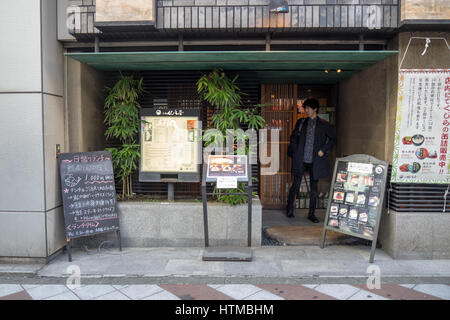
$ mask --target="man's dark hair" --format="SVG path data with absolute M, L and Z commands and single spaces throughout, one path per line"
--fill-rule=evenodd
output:
M 310 99 L 305 100 L 303 104 L 304 109 L 307 106 L 311 107 L 313 109 L 317 110 L 319 108 L 319 104 L 318 100 L 313 98 L 308 98 Z

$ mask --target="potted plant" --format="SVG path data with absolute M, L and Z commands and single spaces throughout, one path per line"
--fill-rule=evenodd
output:
M 257 130 L 263 127 L 265 121 L 258 113 L 258 109 L 259 105 L 248 107 L 243 107 L 241 95 L 243 94 L 236 84 L 237 76 L 231 80 L 226 75 L 222 69 L 215 69 L 208 74 L 203 75 L 197 82 L 197 90 L 201 97 L 209 103 L 215 110 L 211 123 L 212 127 L 219 130 L 222 133 L 223 141 L 216 141 L 216 135 L 208 134 L 202 135 L 205 142 L 205 146 L 223 145 L 225 144 L 227 129 L 235 130 L 241 128 L 245 128 Z M 240 182 L 237 189 L 223 189 L 219 193 L 215 187 L 214 191 L 218 201 L 227 203 L 233 205 L 245 203 L 248 198 L 244 195 L 237 195 L 232 193 L 243 193 L 245 184 Z M 237 135 L 234 139 L 234 151 L 236 154 L 236 149 L 237 141 L 241 139 L 245 140 L 245 155 L 249 153 L 249 138 Z
M 105 100 L 104 111 L 105 117 L 104 122 L 107 127 L 105 134 L 107 139 L 115 138 L 119 140 L 122 145 L 118 147 L 106 148 L 106 150 L 111 152 L 113 165 L 115 174 L 122 182 L 122 199 L 133 197 L 131 178 L 132 173 L 137 169 L 137 164 L 140 156 L 139 145 L 135 140 L 139 131 L 141 121 L 139 117 L 139 112 L 140 106 L 138 99 L 143 90 L 143 79 L 136 80 L 131 76 L 125 76 L 120 73 L 120 78 L 112 88 L 106 87 L 108 94 Z

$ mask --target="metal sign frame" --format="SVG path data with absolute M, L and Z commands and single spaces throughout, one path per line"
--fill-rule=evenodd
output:
M 234 193 L 237 194 L 248 194 L 248 238 L 247 245 L 250 251 L 245 253 L 246 259 L 237 259 L 217 258 L 209 259 L 204 256 L 202 260 L 228 260 L 251 261 L 252 257 L 251 248 L 250 250 L 251 245 L 252 229 L 251 231 L 252 223 L 252 189 L 253 191 L 252 177 L 251 164 L 246 163 L 247 169 L 247 178 L 239 177 L 238 180 L 240 182 L 247 182 L 248 189 L 248 193 Z M 202 190 L 203 213 L 204 221 L 204 227 L 205 247 L 208 248 L 209 246 L 208 216 L 207 199 L 207 195 L 211 195 L 213 193 L 207 193 L 206 186 L 207 182 L 212 183 L 216 182 L 217 178 L 207 178 L 208 164 L 204 164 L 203 167 Z M 223 251 L 223 248 L 218 248 L 218 252 Z
M 371 156 L 362 154 L 358 154 L 341 158 L 337 158 L 336 161 L 332 178 L 332 183 L 330 189 L 329 201 L 324 222 L 324 226 L 320 243 L 320 248 L 324 248 L 326 233 L 329 230 L 372 241 L 370 257 L 370 263 L 373 263 L 378 235 L 381 217 L 384 207 L 384 202 L 387 178 L 388 167 L 388 163 Z M 380 188 L 380 193 L 379 202 L 377 208 L 377 214 L 375 227 L 373 233 L 373 237 L 363 235 L 351 232 L 347 232 L 334 227 L 328 226 L 328 222 L 330 217 L 330 211 L 336 182 L 337 172 L 339 162 L 356 163 L 378 165 L 383 165 L 384 169 L 382 177 L 382 182 Z
M 200 182 L 201 164 L 198 162 L 196 172 L 188 172 L 184 173 L 179 171 L 168 172 L 146 171 L 142 171 L 142 157 L 141 155 L 139 162 L 139 182 L 167 182 L 171 183 L 176 182 Z M 144 116 L 161 117 L 173 116 L 174 117 L 196 117 L 199 124 L 201 120 L 201 108 L 147 108 L 145 109 L 141 109 L 140 117 Z M 200 140 L 197 144 L 197 149 L 198 159 L 201 159 L 202 141 Z M 139 137 L 140 151 L 142 155 L 142 144 L 141 138 L 142 134 L 142 129 L 140 125 Z M 166 112 L 182 111 L 183 115 L 167 115 Z M 197 128 L 196 130 L 201 130 L 201 128 Z

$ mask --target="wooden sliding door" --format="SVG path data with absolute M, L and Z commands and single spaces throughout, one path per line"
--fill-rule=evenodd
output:
M 287 150 L 289 143 L 289 137 L 295 125 L 297 117 L 297 91 L 298 89 L 296 84 L 263 84 L 261 88 L 261 104 L 268 104 L 262 107 L 261 113 L 266 122 L 266 129 L 279 129 L 279 148 L 277 149 L 271 139 L 270 131 L 268 131 L 268 151 L 269 155 L 273 152 L 279 152 L 279 169 L 274 175 L 260 175 L 260 185 L 261 201 L 264 209 L 280 209 L 286 206 L 289 188 L 292 181 L 290 170 L 291 170 L 291 159 L 287 155 Z M 261 172 L 266 167 L 271 166 L 261 164 Z

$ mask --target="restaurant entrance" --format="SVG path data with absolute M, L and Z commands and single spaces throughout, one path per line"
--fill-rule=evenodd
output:
M 261 84 L 261 100 L 262 108 L 261 113 L 266 121 L 266 129 L 279 129 L 279 171 L 272 175 L 260 175 L 260 197 L 263 208 L 263 243 L 268 245 L 273 244 L 273 240 L 290 245 L 300 245 L 315 244 L 319 238 L 322 223 L 314 224 L 306 218 L 309 210 L 309 173 L 305 172 L 301 185 L 297 193 L 295 205 L 295 216 L 292 220 L 286 217 L 285 210 L 289 189 L 292 183 L 291 166 L 293 161 L 286 155 L 290 136 L 297 120 L 306 117 L 301 103 L 309 98 L 316 98 L 319 102 L 320 107 L 318 111 L 319 117 L 329 122 L 335 129 L 338 98 L 337 94 L 338 88 L 336 84 L 316 84 L 300 83 L 298 84 Z M 315 214 L 323 222 L 327 205 L 331 177 L 319 180 L 319 188 L 318 199 Z M 328 154 L 330 168 L 334 167 L 336 156 L 336 146 Z M 273 149 L 275 144 L 270 140 L 269 144 Z M 264 168 L 263 163 L 260 168 Z
M 259 178 L 254 187 L 258 192 L 263 208 L 262 218 L 253 219 L 255 229 L 262 231 L 268 227 L 306 227 L 300 232 L 294 229 L 293 234 L 307 235 L 311 233 L 311 239 L 321 239 L 314 232 L 322 227 L 322 223 L 314 224 L 306 219 L 308 201 L 307 182 L 303 181 L 298 194 L 298 206 L 295 219 L 288 219 L 282 210 L 286 205 L 288 191 L 291 184 L 290 164 L 291 160 L 286 156 L 289 137 L 298 118 L 303 116 L 301 108 L 302 103 L 306 98 L 313 97 L 320 101 L 319 115 L 336 126 L 338 103 L 338 92 L 354 97 L 354 87 L 368 82 L 358 81 L 360 72 L 371 67 L 379 61 L 396 54 L 396 51 L 315 51 L 253 52 L 248 51 L 208 52 L 187 52 L 110 52 L 88 53 L 68 53 L 67 56 L 96 69 L 104 75 L 116 75 L 120 72 L 137 74 L 144 77 L 144 86 L 147 90 L 142 106 L 151 108 L 163 103 L 181 108 L 198 107 L 202 109 L 203 124 L 207 127 L 208 121 L 212 115 L 212 110 L 196 96 L 196 82 L 203 73 L 218 68 L 223 69 L 230 78 L 239 75 L 237 84 L 246 95 L 245 101 L 252 105 L 261 104 L 261 114 L 266 121 L 266 128 L 279 130 L 279 148 L 273 151 L 279 153 L 280 163 L 279 169 L 274 175 L 259 175 L 263 166 L 256 165 L 252 166 L 253 176 Z M 338 132 L 338 146 L 332 149 L 329 155 L 330 167 L 333 168 L 336 155 L 342 156 L 360 151 L 350 146 L 353 136 L 346 133 L 348 131 L 357 132 L 347 128 L 340 143 L 341 134 Z M 151 182 L 133 186 L 133 190 L 152 195 L 159 195 L 162 202 L 166 193 L 165 184 Z M 195 183 L 185 187 L 180 183 L 175 186 L 175 200 L 200 198 L 201 194 Z M 319 198 L 316 216 L 323 222 L 330 182 L 323 178 L 319 184 Z M 187 218 L 177 219 L 169 229 L 178 231 L 175 237 L 183 237 Z M 358 124 L 349 110 L 355 104 L 346 97 L 341 105 L 346 116 L 353 117 L 352 126 Z M 366 111 L 370 101 L 359 89 L 358 94 L 363 99 L 357 104 L 363 108 L 357 110 L 358 114 Z M 197 241 L 202 238 L 202 234 L 198 232 L 191 235 Z M 345 141 L 350 147 L 339 150 L 339 144 Z M 380 70 L 380 78 L 384 75 L 384 64 L 374 70 Z M 148 238 L 150 232 L 146 229 L 142 237 Z M 372 119 L 364 119 L 370 125 Z M 164 216 L 166 212 L 154 212 Z M 186 236 L 182 242 L 187 245 Z M 340 84 L 347 82 L 343 89 Z M 225 225 L 219 230 L 227 230 Z M 381 121 L 383 129 L 386 122 Z M 155 234 L 156 239 L 162 235 Z M 256 231 L 251 234 L 262 234 Z M 281 234 L 289 234 L 284 230 Z M 135 235 L 134 231 L 129 233 Z

